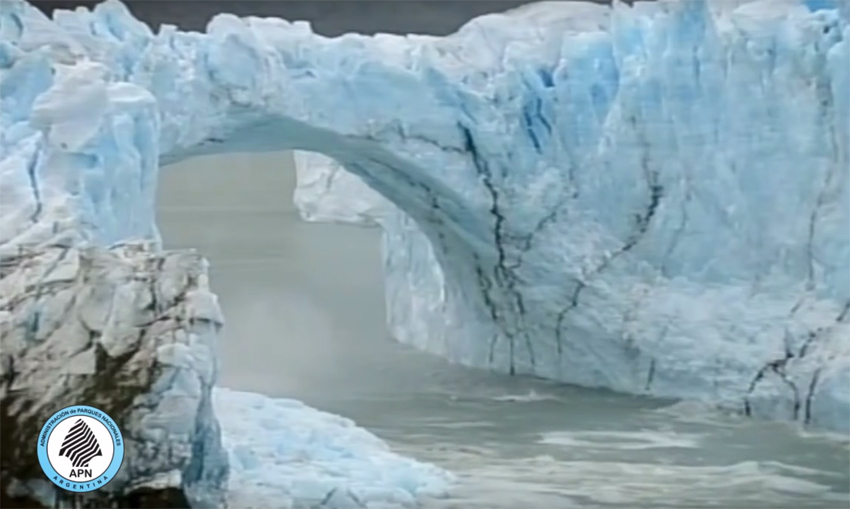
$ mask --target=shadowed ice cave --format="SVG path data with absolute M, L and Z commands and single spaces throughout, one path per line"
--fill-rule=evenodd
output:
M 561 8 L 544 5 L 476 19 L 448 38 L 346 35 L 332 40 L 313 34 L 305 23 L 219 15 L 202 35 L 165 27 L 155 34 L 114 1 L 101 4 L 94 12 L 62 13 L 51 25 L 26 4 L 15 2 L 3 8 L 4 39 L 15 40 L 17 53 L 4 46 L 3 61 L 27 60 L 4 84 L 4 93 L 27 85 L 34 92 L 3 107 L 6 119 L 31 118 L 31 126 L 4 133 L 8 143 L 40 129 L 45 136 L 19 144 L 17 157 L 26 159 L 32 194 L 27 204 L 34 218 L 63 217 L 26 230 L 26 240 L 54 235 L 62 221 L 74 221 L 85 240 L 106 245 L 129 238 L 156 236 L 153 205 L 159 165 L 215 153 L 305 150 L 330 156 L 402 211 L 386 222 L 387 289 L 404 307 L 404 321 L 390 325 L 396 338 L 463 364 L 626 392 L 699 400 L 752 414 L 845 430 L 850 419 L 846 334 L 850 294 L 848 194 L 848 12 L 793 6 L 783 18 L 759 9 L 695 2 Z M 39 46 L 48 33 L 56 38 L 47 48 Z

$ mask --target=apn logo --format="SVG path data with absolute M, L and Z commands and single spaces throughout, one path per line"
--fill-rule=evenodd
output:
M 72 467 L 76 468 L 76 475 L 73 468 L 70 472 L 70 477 L 91 476 L 93 470 L 86 468 L 94 457 L 103 455 L 96 437 L 89 427 L 82 418 L 79 418 L 66 435 L 59 452 L 59 456 L 69 458 L 72 462 Z
M 84 492 L 95 490 L 105 485 L 116 475 L 123 461 L 124 447 L 122 435 L 112 418 L 98 409 L 87 406 L 72 406 L 59 411 L 46 421 L 39 436 L 38 455 L 41 466 L 48 478 L 57 485 L 69 491 Z

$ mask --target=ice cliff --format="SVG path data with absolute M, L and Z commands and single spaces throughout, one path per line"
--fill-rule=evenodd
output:
M 384 224 L 390 329 L 397 338 L 464 364 L 626 392 L 700 400 L 754 415 L 790 420 L 846 432 L 850 423 L 850 325 L 850 204 L 848 198 L 848 137 L 850 133 L 850 78 L 847 3 L 774 1 L 748 2 L 657 2 L 615 7 L 554 3 L 476 19 L 446 38 L 348 35 L 330 40 L 312 33 L 308 24 L 221 15 L 212 20 L 206 33 L 184 33 L 166 25 L 155 32 L 133 19 L 120 3 L 108 2 L 91 11 L 57 12 L 52 22 L 21 1 L 3 2 L 0 14 L 0 122 L 2 126 L 0 256 L 51 244 L 107 246 L 130 238 L 157 239 L 153 197 L 160 165 L 202 154 L 293 149 L 326 154 L 397 208 Z
M 211 401 L 211 390 L 215 377 L 215 338 L 223 321 L 216 300 L 207 287 L 206 265 L 199 255 L 185 252 L 155 253 L 147 245 L 130 243 L 107 250 L 95 246 L 79 247 L 58 244 L 21 249 L 14 255 L 6 254 L 0 262 L 0 417 L 3 425 L 0 497 L 4 507 L 187 507 L 222 506 L 228 467 Z M 55 488 L 42 473 L 35 452 L 42 425 L 59 409 L 82 403 L 92 405 L 112 416 L 122 429 L 126 455 L 120 471 L 105 489 L 79 495 Z

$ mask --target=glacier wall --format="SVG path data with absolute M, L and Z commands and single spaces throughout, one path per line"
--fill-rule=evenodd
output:
M 296 149 L 330 156 L 403 212 L 387 230 L 388 295 L 399 297 L 391 328 L 398 338 L 465 364 L 629 392 L 698 399 L 745 412 L 847 431 L 850 421 L 848 332 L 850 229 L 848 205 L 849 10 L 843 2 L 658 2 L 614 7 L 553 3 L 477 18 L 448 38 L 346 35 L 332 40 L 312 33 L 308 24 L 221 15 L 211 20 L 206 33 L 184 33 L 166 25 L 154 33 L 114 1 L 92 11 L 57 12 L 52 22 L 21 1 L 1 4 L 0 100 L 3 134 L 0 253 L 62 237 L 104 245 L 132 237 L 157 238 L 152 201 L 159 165 L 201 154 Z
M 366 226 L 378 226 L 384 217 L 397 211 L 394 206 L 355 175 L 346 170 L 337 162 L 321 154 L 296 150 L 293 155 L 296 173 L 296 184 L 293 195 L 293 201 L 302 220 L 312 222 L 333 222 Z

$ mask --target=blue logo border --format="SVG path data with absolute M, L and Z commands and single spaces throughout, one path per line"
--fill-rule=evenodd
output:
M 122 432 L 112 417 L 98 408 L 85 405 L 73 405 L 59 410 L 46 420 L 38 435 L 37 452 L 40 465 L 44 473 L 53 484 L 67 491 L 80 493 L 94 491 L 108 484 L 116 475 L 123 463 L 125 446 Z M 97 479 L 84 483 L 76 484 L 56 472 L 48 458 L 47 447 L 51 435 L 58 424 L 69 418 L 77 416 L 78 414 L 92 418 L 105 424 L 108 430 L 110 422 L 114 427 L 114 431 L 120 440 L 120 446 L 117 442 L 112 430 L 110 430 L 110 437 L 113 442 L 113 456 L 108 468 L 99 478 L 108 477 L 104 482 L 96 483 Z M 51 424 L 56 417 L 61 415 L 67 411 L 67 416 Z M 50 428 L 42 445 L 41 439 L 48 427 Z M 97 412 L 103 417 L 99 419 L 88 412 Z

